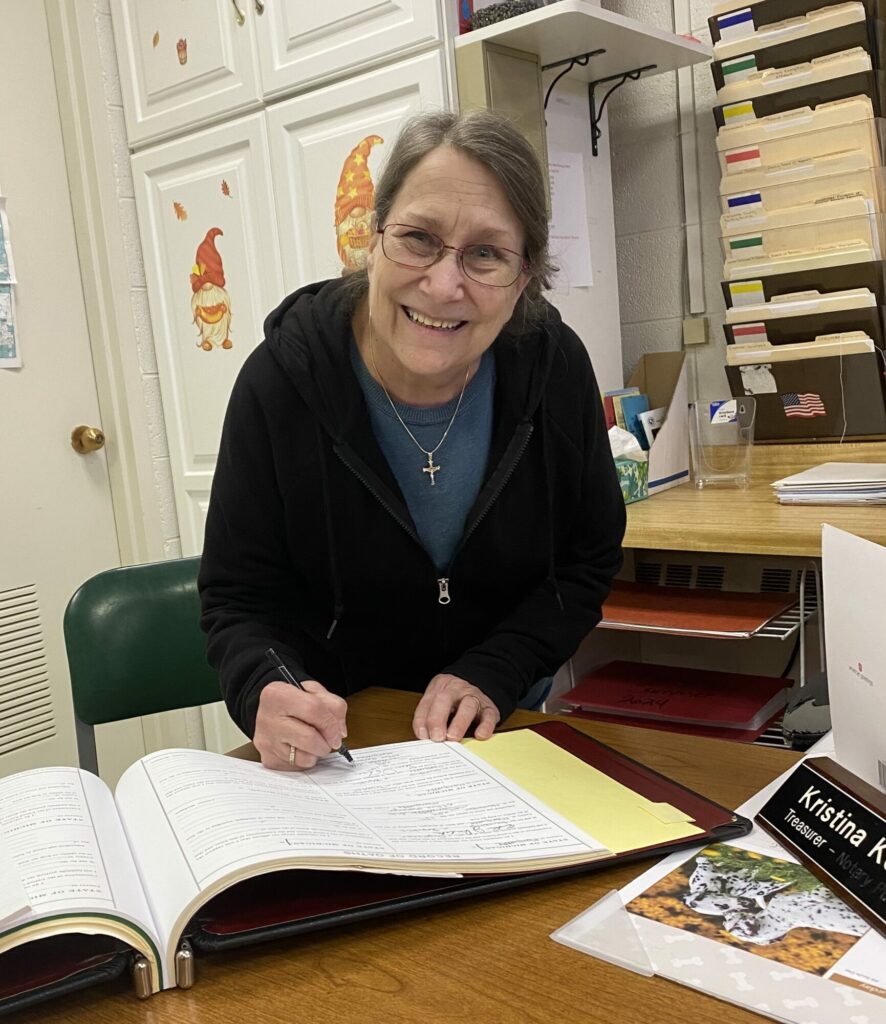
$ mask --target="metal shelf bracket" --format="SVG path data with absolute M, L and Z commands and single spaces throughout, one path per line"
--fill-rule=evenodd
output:
M 598 142 L 602 134 L 602 130 L 599 126 L 606 103 L 612 94 L 628 81 L 637 81 L 643 73 L 655 69 L 657 65 L 653 64 L 636 69 L 597 80 L 589 81 L 588 86 L 589 107 L 591 127 L 592 155 L 598 156 Z M 610 82 L 614 83 L 606 91 L 598 107 L 596 103 L 595 91 L 597 87 Z

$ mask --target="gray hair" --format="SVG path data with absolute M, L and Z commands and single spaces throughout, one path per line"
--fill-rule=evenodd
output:
M 501 186 L 525 232 L 524 256 L 532 275 L 517 303 L 507 328 L 510 333 L 519 333 L 544 322 L 546 305 L 542 291 L 550 286 L 556 269 L 548 251 L 548 222 L 545 188 L 541 165 L 534 150 L 513 122 L 498 112 L 482 109 L 473 109 L 463 112 L 434 111 L 415 115 L 405 123 L 390 152 L 375 189 L 375 216 L 378 224 L 384 225 L 406 177 L 423 158 L 439 147 L 448 146 L 474 159 L 492 173 Z M 347 275 L 342 295 L 353 310 L 368 290 L 368 278 L 365 269 Z

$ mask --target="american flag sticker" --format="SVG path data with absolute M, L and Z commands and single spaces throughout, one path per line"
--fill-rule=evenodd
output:
M 721 70 L 725 84 L 730 84 L 744 80 L 757 71 L 757 64 L 755 54 L 749 54 L 733 60 L 723 61 L 721 65 Z
M 725 160 L 727 171 L 731 173 L 745 170 L 760 167 L 762 163 L 761 152 L 759 147 L 750 147 L 750 148 L 727 151 L 725 155 Z
M 744 101 L 736 103 L 724 105 L 722 109 L 724 121 L 727 125 L 731 125 L 743 122 L 748 120 L 755 119 L 755 113 L 752 101 Z
M 755 206 L 763 206 L 762 196 L 760 192 L 750 192 L 752 193 L 737 194 L 726 197 L 727 206 L 730 211 L 743 211 Z
M 765 322 L 753 322 L 755 323 L 737 324 L 732 327 L 732 333 L 736 342 L 768 342 L 768 336 Z
M 717 17 L 717 25 L 721 40 L 728 40 L 740 38 L 753 34 L 755 30 L 752 8 L 743 8 Z
M 737 307 L 765 302 L 765 295 L 762 281 L 757 279 L 749 281 L 730 283 L 728 287 L 733 307 Z
M 783 404 L 786 416 L 796 418 L 810 418 L 827 415 L 826 410 L 820 395 L 815 393 L 788 393 L 780 396 Z

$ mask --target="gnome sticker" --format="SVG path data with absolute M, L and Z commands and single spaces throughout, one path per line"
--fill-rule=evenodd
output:
M 210 352 L 215 348 L 231 349 L 233 344 L 230 338 L 231 308 L 229 295 L 225 288 L 225 278 L 221 258 L 216 248 L 215 239 L 224 233 L 218 227 L 212 227 L 196 250 L 196 261 L 189 276 L 193 294 L 191 304 L 193 319 L 201 336 L 196 346 Z
M 362 140 L 350 153 L 343 165 L 336 193 L 335 210 L 335 222 L 338 253 L 346 270 L 356 270 L 365 268 L 371 232 L 371 218 L 374 205 L 374 187 L 367 164 L 369 153 L 373 146 L 384 141 L 379 135 L 370 135 Z

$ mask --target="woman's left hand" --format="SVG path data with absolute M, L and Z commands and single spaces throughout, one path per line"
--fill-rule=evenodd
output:
M 497 707 L 483 692 L 465 680 L 449 674 L 438 674 L 430 681 L 414 713 L 413 728 L 417 738 L 438 741 L 447 740 L 460 741 L 472 723 L 477 723 L 474 732 L 474 738 L 487 739 L 492 735 L 500 717 Z

